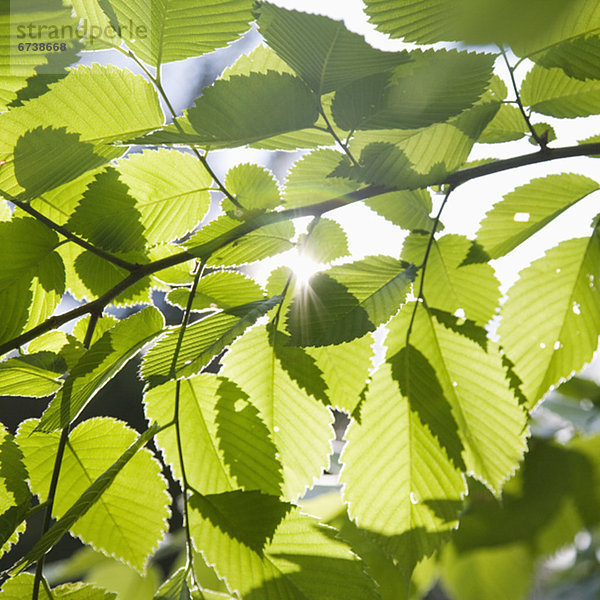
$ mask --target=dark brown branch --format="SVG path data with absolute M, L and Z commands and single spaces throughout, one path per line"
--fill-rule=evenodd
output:
M 205 243 L 191 249 L 151 263 L 137 266 L 126 278 L 95 300 L 62 314 L 51 317 L 39 325 L 0 346 L 0 355 L 19 347 L 46 332 L 55 329 L 76 318 L 96 311 L 100 311 L 120 294 L 142 278 L 167 268 L 195 258 L 205 261 L 217 250 L 243 236 L 264 226 L 305 216 L 317 216 L 352 203 L 383 194 L 395 190 L 379 185 L 370 185 L 357 191 L 313 205 L 260 215 Z M 432 183 L 447 184 L 455 188 L 473 179 L 533 164 L 564 158 L 581 156 L 600 155 L 600 142 L 560 148 L 544 148 L 535 153 L 505 159 L 460 170 L 449 175 L 442 181 Z

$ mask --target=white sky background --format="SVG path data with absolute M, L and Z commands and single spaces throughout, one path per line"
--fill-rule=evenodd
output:
M 451 196 L 442 217 L 445 226 L 444 233 L 459 233 L 473 238 L 486 211 L 505 194 L 534 178 L 552 173 L 575 172 L 600 180 L 600 159 L 582 158 L 570 158 L 529 166 L 481 178 L 462 185 Z M 492 262 L 501 283 L 501 289 L 505 293 L 518 277 L 518 272 L 560 241 L 574 237 L 589 235 L 591 219 L 600 211 L 600 192 L 596 192 L 578 203 L 507 256 Z M 342 224 L 348 235 L 350 250 L 354 258 L 376 254 L 400 255 L 404 232 L 363 206 L 353 205 L 327 214 Z M 387 51 L 394 51 L 414 47 L 397 40 L 391 40 L 368 23 L 361 0 L 270 0 L 283 7 L 320 14 L 344 21 L 347 28 L 364 36 L 371 45 Z M 225 52 L 230 55 L 231 62 L 242 53 L 249 52 L 260 39 L 259 35 L 252 32 L 226 50 L 217 50 L 215 54 L 170 64 L 163 67 L 163 82 L 172 101 L 178 111 L 188 106 L 193 98 L 184 96 L 191 91 L 185 83 L 197 75 L 199 62 Z M 558 139 L 551 146 L 567 146 L 600 132 L 600 117 L 562 120 L 540 115 L 534 121 L 550 123 L 555 129 Z M 224 178 L 228 169 L 241 162 L 254 162 L 268 165 L 270 153 L 251 149 L 213 151 L 209 161 L 219 176 Z M 501 158 L 535 152 L 537 148 L 524 139 L 506 144 L 479 144 L 474 149 L 470 158 Z M 139 72 L 135 65 L 110 52 L 100 59 L 97 53 L 81 62 L 111 62 Z M 513 98 L 505 66 L 498 59 L 497 70 L 509 87 L 509 98 Z M 289 263 L 289 258 L 285 257 L 270 261 L 269 269 L 275 264 Z M 519 81 L 529 68 L 524 63 L 516 74 Z M 300 154 L 289 153 L 289 166 Z M 600 364 L 594 370 L 595 377 L 600 380 Z M 439 205 L 440 198 L 434 197 L 434 211 Z

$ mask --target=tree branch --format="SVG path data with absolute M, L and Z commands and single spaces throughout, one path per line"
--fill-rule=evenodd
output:
M 0 189 L 0 196 L 1 196 L 51 229 L 62 235 L 69 240 L 102 258 L 116 265 L 129 271 L 133 271 L 137 266 L 133 264 L 113 255 L 93 245 L 74 234 L 64 227 L 56 223 L 29 205 L 28 203 L 24 202 Z
M 142 278 L 167 268 L 195 258 L 206 261 L 215 251 L 249 233 L 264 226 L 306 216 L 317 216 L 355 202 L 387 193 L 395 189 L 378 185 L 370 185 L 359 190 L 319 203 L 303 207 L 262 214 L 203 244 L 154 262 L 137 266 L 127 277 L 94 301 L 89 302 L 63 314 L 53 316 L 37 326 L 0 346 L 0 356 L 32 340 L 38 336 L 83 315 L 101 310 L 120 294 Z M 459 170 L 432 184 L 447 184 L 455 188 L 471 180 L 488 175 L 533 164 L 564 158 L 581 156 L 600 155 L 600 143 L 590 143 L 560 148 L 544 148 L 535 153 L 523 155 Z

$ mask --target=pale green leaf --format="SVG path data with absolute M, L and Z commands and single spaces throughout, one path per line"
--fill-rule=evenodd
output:
M 240 273 L 231 271 L 217 271 L 201 278 L 197 285 L 192 304 L 192 310 L 197 310 L 217 308 L 227 309 L 262 300 L 264 296 L 262 288 L 253 280 Z M 186 289 L 175 289 L 168 293 L 167 300 L 171 303 L 183 308 L 187 307 L 190 291 Z
M 0 111 L 4 111 L 29 99 L 40 95 L 46 91 L 49 85 L 67 74 L 66 67 L 77 61 L 76 53 L 82 48 L 79 43 L 72 43 L 77 22 L 69 9 L 59 0 L 21 0 L 17 3 L 6 3 L 6 9 L 0 13 Z M 66 50 L 54 53 L 28 52 L 19 51 L 18 42 L 57 42 L 51 36 L 49 24 L 64 32 L 61 41 L 66 43 Z M 28 25 L 32 23 L 32 12 L 36 13 L 35 23 L 44 24 L 46 28 L 39 31 L 34 28 L 35 39 L 27 35 Z
M 562 118 L 569 118 L 593 115 L 598 112 L 598 104 L 600 100 L 600 80 L 589 80 L 583 81 L 568 76 L 559 68 L 546 69 L 536 64 L 527 75 L 521 86 L 521 97 L 523 104 L 530 107 L 533 111 L 555 117 Z
M 348 179 L 330 176 L 343 158 L 343 154 L 331 149 L 320 149 L 307 154 L 295 163 L 288 173 L 285 186 L 284 201 L 286 207 L 293 208 L 315 204 L 345 195 L 356 190 L 359 186 L 354 182 Z
M 256 229 L 228 244 L 224 245 L 212 253 L 206 265 L 210 267 L 221 267 L 237 266 L 258 261 L 283 252 L 294 247 L 294 243 L 290 241 L 294 234 L 294 225 L 288 221 L 283 221 Z M 195 254 L 192 244 L 198 242 L 203 238 L 202 231 L 188 241 L 190 253 Z
M 206 260 L 209 267 L 236 266 L 257 261 L 290 249 L 295 245 L 289 241 L 295 231 L 293 224 L 288 221 L 270 224 L 249 231 L 245 223 L 227 215 L 223 215 L 205 225 L 186 242 L 187 250 L 193 255 Z
M 347 256 L 349 252 L 346 233 L 340 224 L 330 219 L 321 218 L 312 229 L 309 234 L 302 243 L 302 252 L 304 256 L 316 263 L 328 263 L 341 257 Z
M 439 388 L 415 362 L 411 361 L 407 366 L 412 381 L 402 386 L 393 379 L 391 367 L 387 363 L 379 369 L 374 376 L 361 409 L 360 425 L 353 422 L 346 435 L 347 443 L 341 458 L 344 465 L 341 475 L 344 499 L 348 505 L 349 514 L 363 530 L 388 537 L 386 545 L 389 552 L 398 556 L 401 565 L 410 572 L 416 563 L 438 547 L 445 533 L 457 526 L 457 517 L 462 504 L 461 499 L 466 490 L 461 471 L 448 455 L 440 437 L 455 426 L 447 411 L 438 411 L 443 398 Z
M 179 382 L 179 429 L 182 442 L 182 454 L 188 483 L 201 493 L 218 493 L 243 488 L 247 490 L 258 489 L 276 496 L 280 495 L 282 481 L 281 466 L 276 457 L 277 450 L 265 425 L 245 394 L 229 381 L 211 374 L 202 374 Z M 174 418 L 176 385 L 174 381 L 147 391 L 144 398 L 146 416 L 160 425 L 166 425 Z M 175 427 L 171 427 L 156 435 L 156 444 L 161 449 L 176 478 L 182 479 Z
M 392 257 L 380 255 L 366 258 L 349 264 L 333 267 L 326 271 L 318 273 L 295 295 L 287 315 L 287 325 L 295 344 L 311 346 L 323 346 L 349 341 L 373 330 L 397 312 L 404 301 L 410 285 L 416 274 L 415 267 Z
M 96 176 L 85 192 L 77 208 L 66 225 L 70 230 L 84 237 L 97 246 L 113 252 L 124 252 L 141 250 L 148 246 L 170 241 L 191 231 L 205 216 L 209 205 L 209 188 L 212 180 L 198 160 L 191 155 L 165 149 L 135 154 Z
M 268 3 L 260 2 L 256 11 L 259 30 L 265 40 L 310 86 L 319 95 L 332 91 L 371 74 L 387 70 L 410 60 L 408 53 L 404 52 L 395 53 L 385 52 L 371 47 L 361 36 L 346 29 L 342 21 L 335 21 L 326 17 L 289 10 Z
M 125 279 L 130 273 L 126 269 L 122 268 L 75 244 L 64 244 L 58 248 L 58 254 L 63 258 L 66 274 L 66 288 L 75 298 L 92 300 L 104 294 Z M 144 277 L 118 295 L 111 303 L 121 306 L 146 303 L 150 303 L 150 277 Z M 119 257 L 134 263 L 147 263 L 146 257 L 139 253 L 132 253 L 120 254 Z
M 532 56 L 534 61 L 547 68 L 561 68 L 568 76 L 583 80 L 588 79 L 600 79 L 600 37 L 596 35 L 571 38 L 553 46 L 546 52 Z
M 23 464 L 23 457 L 12 436 L 4 426 L 0 424 L 0 529 L 2 546 L 8 536 L 12 534 L 14 529 L 9 531 L 9 526 L 16 513 L 23 515 L 29 508 L 31 495 L 26 482 L 27 478 L 27 472 Z M 10 509 L 15 509 L 11 513 Z
M 430 231 L 433 227 L 434 220 L 430 215 L 432 208 L 431 194 L 425 189 L 417 189 L 415 190 L 405 190 L 387 193 L 373 197 L 364 201 L 369 208 L 396 225 L 404 229 Z M 443 225 L 438 223 L 437 231 L 443 230 Z
M 485 483 L 497 494 L 505 481 L 515 471 L 526 447 L 525 440 L 527 433 L 525 412 L 519 405 L 510 388 L 500 352 L 496 344 L 488 340 L 473 340 L 469 322 L 461 325 L 449 315 L 429 310 L 419 303 L 410 336 L 410 346 L 419 351 L 433 369 L 458 426 L 458 433 L 464 449 L 462 456 L 467 472 L 474 475 Z M 389 360 L 394 364 L 406 349 L 407 333 L 415 305 L 410 303 L 388 325 L 390 333 L 386 339 Z
M 162 331 L 164 320 L 160 312 L 155 307 L 149 307 L 121 321 L 102 335 L 81 358 L 71 371 L 62 388 L 52 401 L 40 420 L 39 429 L 50 431 L 63 427 L 70 423 L 103 386 L 147 343 L 153 339 Z
M 483 131 L 477 141 L 481 143 L 498 143 L 511 141 L 520 139 L 530 132 L 521 112 L 517 107 L 505 104 L 502 104 L 497 113 Z
M 150 82 L 128 70 L 95 64 L 91 67 L 80 66 L 72 70 L 66 77 L 51 85 L 48 92 L 0 116 L 0 127 L 3 131 L 3 137 L 0 141 L 0 160 L 6 161 L 0 168 L 0 189 L 17 196 L 31 185 L 34 195 L 78 177 L 82 173 L 122 154 L 124 150 L 107 144 L 111 142 L 137 136 L 163 125 L 164 118 L 157 96 Z M 36 177 L 36 167 L 42 171 L 43 181 Z M 39 128 L 45 128 L 43 136 Z
M 521 389 L 531 409 L 543 397 L 550 387 L 569 377 L 590 361 L 597 348 L 600 330 L 600 233 L 596 228 L 591 237 L 568 240 L 551 249 L 522 272 L 519 279 L 508 292 L 508 299 L 502 310 L 502 319 L 499 330 L 501 344 L 514 366 L 515 373 L 522 382 Z
M 63 532 L 67 525 L 72 533 L 106 554 L 115 556 L 140 571 L 166 531 L 170 499 L 166 491 L 167 483 L 161 474 L 161 468 L 148 449 L 138 449 L 148 438 L 137 438 L 136 432 L 121 422 L 106 417 L 87 420 L 78 425 L 70 434 L 63 458 L 53 510 L 59 521 L 45 535 L 52 539 L 54 527 Z M 36 431 L 36 420 L 28 420 L 20 426 L 16 441 L 23 453 L 33 492 L 43 500 L 47 495 L 59 440 L 60 432 L 45 433 Z M 43 538 L 28 556 L 33 561 L 43 546 Z
M 5 362 L 0 363 L 0 396 L 16 396 L 43 397 L 51 395 L 59 389 L 61 383 L 58 379 L 57 373 L 39 367 L 34 364 L 29 364 L 25 359 L 14 357 Z
M 220 353 L 258 319 L 283 300 L 279 295 L 271 298 L 232 308 L 211 315 L 188 326 L 179 342 L 181 326 L 168 331 L 144 357 L 141 368 L 141 375 L 153 386 L 161 384 L 170 379 L 188 377 L 197 373 L 211 361 L 213 357 Z M 174 361 L 176 349 L 178 355 Z
M 581 27 L 596 28 L 599 17 L 595 0 L 574 0 L 568 4 L 560 0 L 520 0 L 514 4 L 507 4 L 505 0 L 366 0 L 366 13 L 379 30 L 393 37 L 426 44 L 442 41 L 463 41 L 476 44 L 494 44 L 504 42 L 516 47 L 521 55 L 546 46 L 556 38 L 561 39 L 580 32 Z
M 238 385 L 248 396 L 249 402 L 259 411 L 259 415 L 266 425 L 278 450 L 278 455 L 283 467 L 283 497 L 294 499 L 306 490 L 327 466 L 327 458 L 330 452 L 329 441 L 333 432 L 330 427 L 331 415 L 325 406 L 303 390 L 283 366 L 271 341 L 279 342 L 278 335 L 272 340 L 265 326 L 257 326 L 236 341 L 223 359 L 223 375 Z M 249 364 L 260 365 L 260 368 L 248 368 Z
M 194 496 L 190 499 L 190 526 L 195 545 L 226 581 L 230 589 L 241 597 L 263 600 L 373 600 L 378 597 L 372 581 L 363 572 L 361 564 L 345 545 L 334 537 L 335 530 L 318 524 L 317 519 L 301 513 L 297 507 L 257 492 L 241 492 L 237 491 L 218 495 Z
M 58 245 L 58 238 L 57 234 L 33 218 L 25 217 L 0 222 L 0 303 L 3 308 L 3 318 L 0 324 L 0 341 L 6 341 L 16 336 L 24 330 L 30 329 L 51 316 L 57 306 L 65 290 L 65 271 L 63 262 L 55 249 Z
M 239 164 L 228 171 L 225 182 L 225 186 L 242 207 L 241 211 L 260 211 L 274 208 L 281 203 L 278 186 L 273 174 L 264 168 L 254 164 Z M 224 205 L 226 211 L 235 211 L 236 207 L 226 198 Z
M 443 553 L 441 575 L 441 584 L 454 600 L 479 600 L 483 598 L 489 600 L 522 599 L 528 597 L 533 582 L 534 566 L 533 557 L 529 548 L 524 544 L 514 544 L 493 548 L 483 548 L 467 553 L 457 553 L 453 546 L 449 545 Z
M 259 73 L 266 74 L 270 71 L 274 71 L 280 73 L 287 73 L 291 75 L 295 74 L 293 69 L 270 48 L 261 44 L 252 50 L 247 54 L 243 54 L 231 65 L 224 70 L 219 79 L 227 80 L 234 76 L 246 76 L 252 73 Z
M 253 73 L 247 76 L 234 76 L 227 80 L 220 80 L 204 90 L 202 95 L 188 111 L 174 123 L 137 141 L 146 144 L 193 144 L 207 148 L 217 148 L 241 146 L 283 133 L 309 127 L 318 119 L 317 101 L 312 91 L 298 78 L 270 71 L 265 74 Z
M 508 253 L 582 198 L 599 189 L 600 185 L 595 181 L 585 176 L 572 173 L 563 173 L 535 179 L 509 193 L 487 213 L 477 234 L 477 240 L 492 258 L 497 258 Z
M 435 124 L 424 129 L 401 131 L 371 131 L 357 132 L 350 145 L 350 149 L 355 155 L 360 154 L 360 168 L 354 167 L 346 160 L 333 172 L 334 176 L 350 177 L 359 181 L 400 189 L 414 189 L 442 183 L 447 175 L 463 165 L 468 158 L 473 144 L 498 110 L 499 102 L 484 102 L 473 107 L 447 123 Z M 378 141 L 382 139 L 391 141 Z
M 316 365 L 322 373 L 322 377 L 327 387 L 326 394 L 331 405 L 339 409 L 344 410 L 351 414 L 356 408 L 361 399 L 361 395 L 366 385 L 372 364 L 373 350 L 373 339 L 371 333 L 350 342 L 329 346 L 309 348 L 304 349 L 314 360 Z
M 458 310 L 462 310 L 463 316 L 481 325 L 486 324 L 495 313 L 500 299 L 499 282 L 496 277 L 492 266 L 485 262 L 473 263 L 468 262 L 468 257 L 473 248 L 473 242 L 462 236 L 456 235 L 448 235 L 433 240 L 426 267 L 423 294 L 428 306 L 446 311 L 453 314 Z M 402 255 L 404 259 L 417 265 L 422 265 L 429 241 L 429 235 L 414 233 L 405 239 Z M 416 277 L 414 287 L 419 290 L 422 276 L 421 271 Z
M 140 59 L 155 67 L 163 63 L 199 56 L 224 46 L 238 38 L 247 29 L 252 18 L 252 0 L 216 0 L 209 3 L 198 3 L 185 0 L 164 0 L 157 2 L 146 0 L 137 0 L 127 2 L 123 0 L 108 0 L 109 8 L 114 28 L 121 31 L 121 37 Z M 98 3 L 107 10 L 106 3 Z
M 155 600 L 193 600 L 186 580 L 186 567 L 181 567 L 161 586 L 154 597 Z
M 491 55 L 442 50 L 410 53 L 413 62 L 396 68 L 393 72 L 369 77 L 337 91 L 333 104 L 333 114 L 337 124 L 346 130 L 363 129 L 414 129 L 443 122 L 475 104 L 485 91 L 491 78 L 494 59 Z
M 44 585 L 40 586 L 39 596 L 40 600 L 52 600 L 56 599 L 75 600 L 117 600 L 116 594 L 104 590 L 85 583 L 69 583 L 58 586 L 52 589 L 52 599 L 45 590 Z M 22 573 L 9 579 L 3 586 L 0 596 L 3 600 L 22 600 L 32 597 L 35 576 L 31 573 Z

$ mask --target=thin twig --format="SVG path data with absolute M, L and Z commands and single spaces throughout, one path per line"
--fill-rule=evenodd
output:
M 81 247 L 114 264 L 131 272 L 138 266 L 113 255 L 93 245 L 74 234 L 64 227 L 56 223 L 35 209 L 25 202 L 0 189 L 0 195 L 13 204 L 50 228 Z
M 406 338 L 405 345 L 408 346 L 417 310 L 423 298 L 424 285 L 426 270 L 431 249 L 433 245 L 434 237 L 438 227 L 442 213 L 448 200 L 450 195 L 454 189 L 451 185 L 447 191 L 436 216 L 430 233 L 425 253 L 421 267 L 421 276 L 418 294 L 416 298 L 408 328 L 406 334 Z
M 525 110 L 520 97 L 519 89 L 514 76 L 514 69 L 510 64 L 504 48 L 500 45 L 500 49 L 506 65 L 509 72 L 518 107 L 534 139 L 542 150 L 547 147 L 547 142 L 540 137 L 535 130 L 530 120 L 529 116 Z
M 52 519 L 52 514 L 64 453 L 68 442 L 68 438 L 71 424 L 69 423 L 62 429 L 56 454 L 50 483 L 48 491 L 48 496 L 45 502 L 46 506 L 40 539 L 46 534 L 50 527 Z M 34 579 L 32 596 L 32 600 L 38 600 L 40 585 L 43 579 L 43 571 L 46 554 L 37 563 Z M 100 315 L 97 313 L 92 313 L 90 317 L 83 344 L 85 348 L 89 348 L 98 319 Z
M 349 149 L 346 143 L 341 140 L 335 131 L 328 118 L 321 104 L 319 110 L 319 111 L 325 122 L 327 127 L 327 130 L 332 136 L 338 145 L 339 145 L 355 167 L 359 167 L 359 163 L 355 159 Z
M 173 119 L 173 123 L 180 133 L 184 133 L 183 129 L 177 119 L 177 114 L 161 82 L 159 74 L 161 69 L 157 67 L 157 74 L 155 77 L 137 57 L 133 52 L 121 50 L 121 52 L 133 60 L 141 68 L 160 94 L 164 101 Z M 201 163 L 207 172 L 218 186 L 220 191 L 237 207 L 243 210 L 243 207 L 231 193 L 227 189 L 210 166 L 207 160 L 206 155 L 202 155 L 193 144 L 189 144 L 188 147 Z

